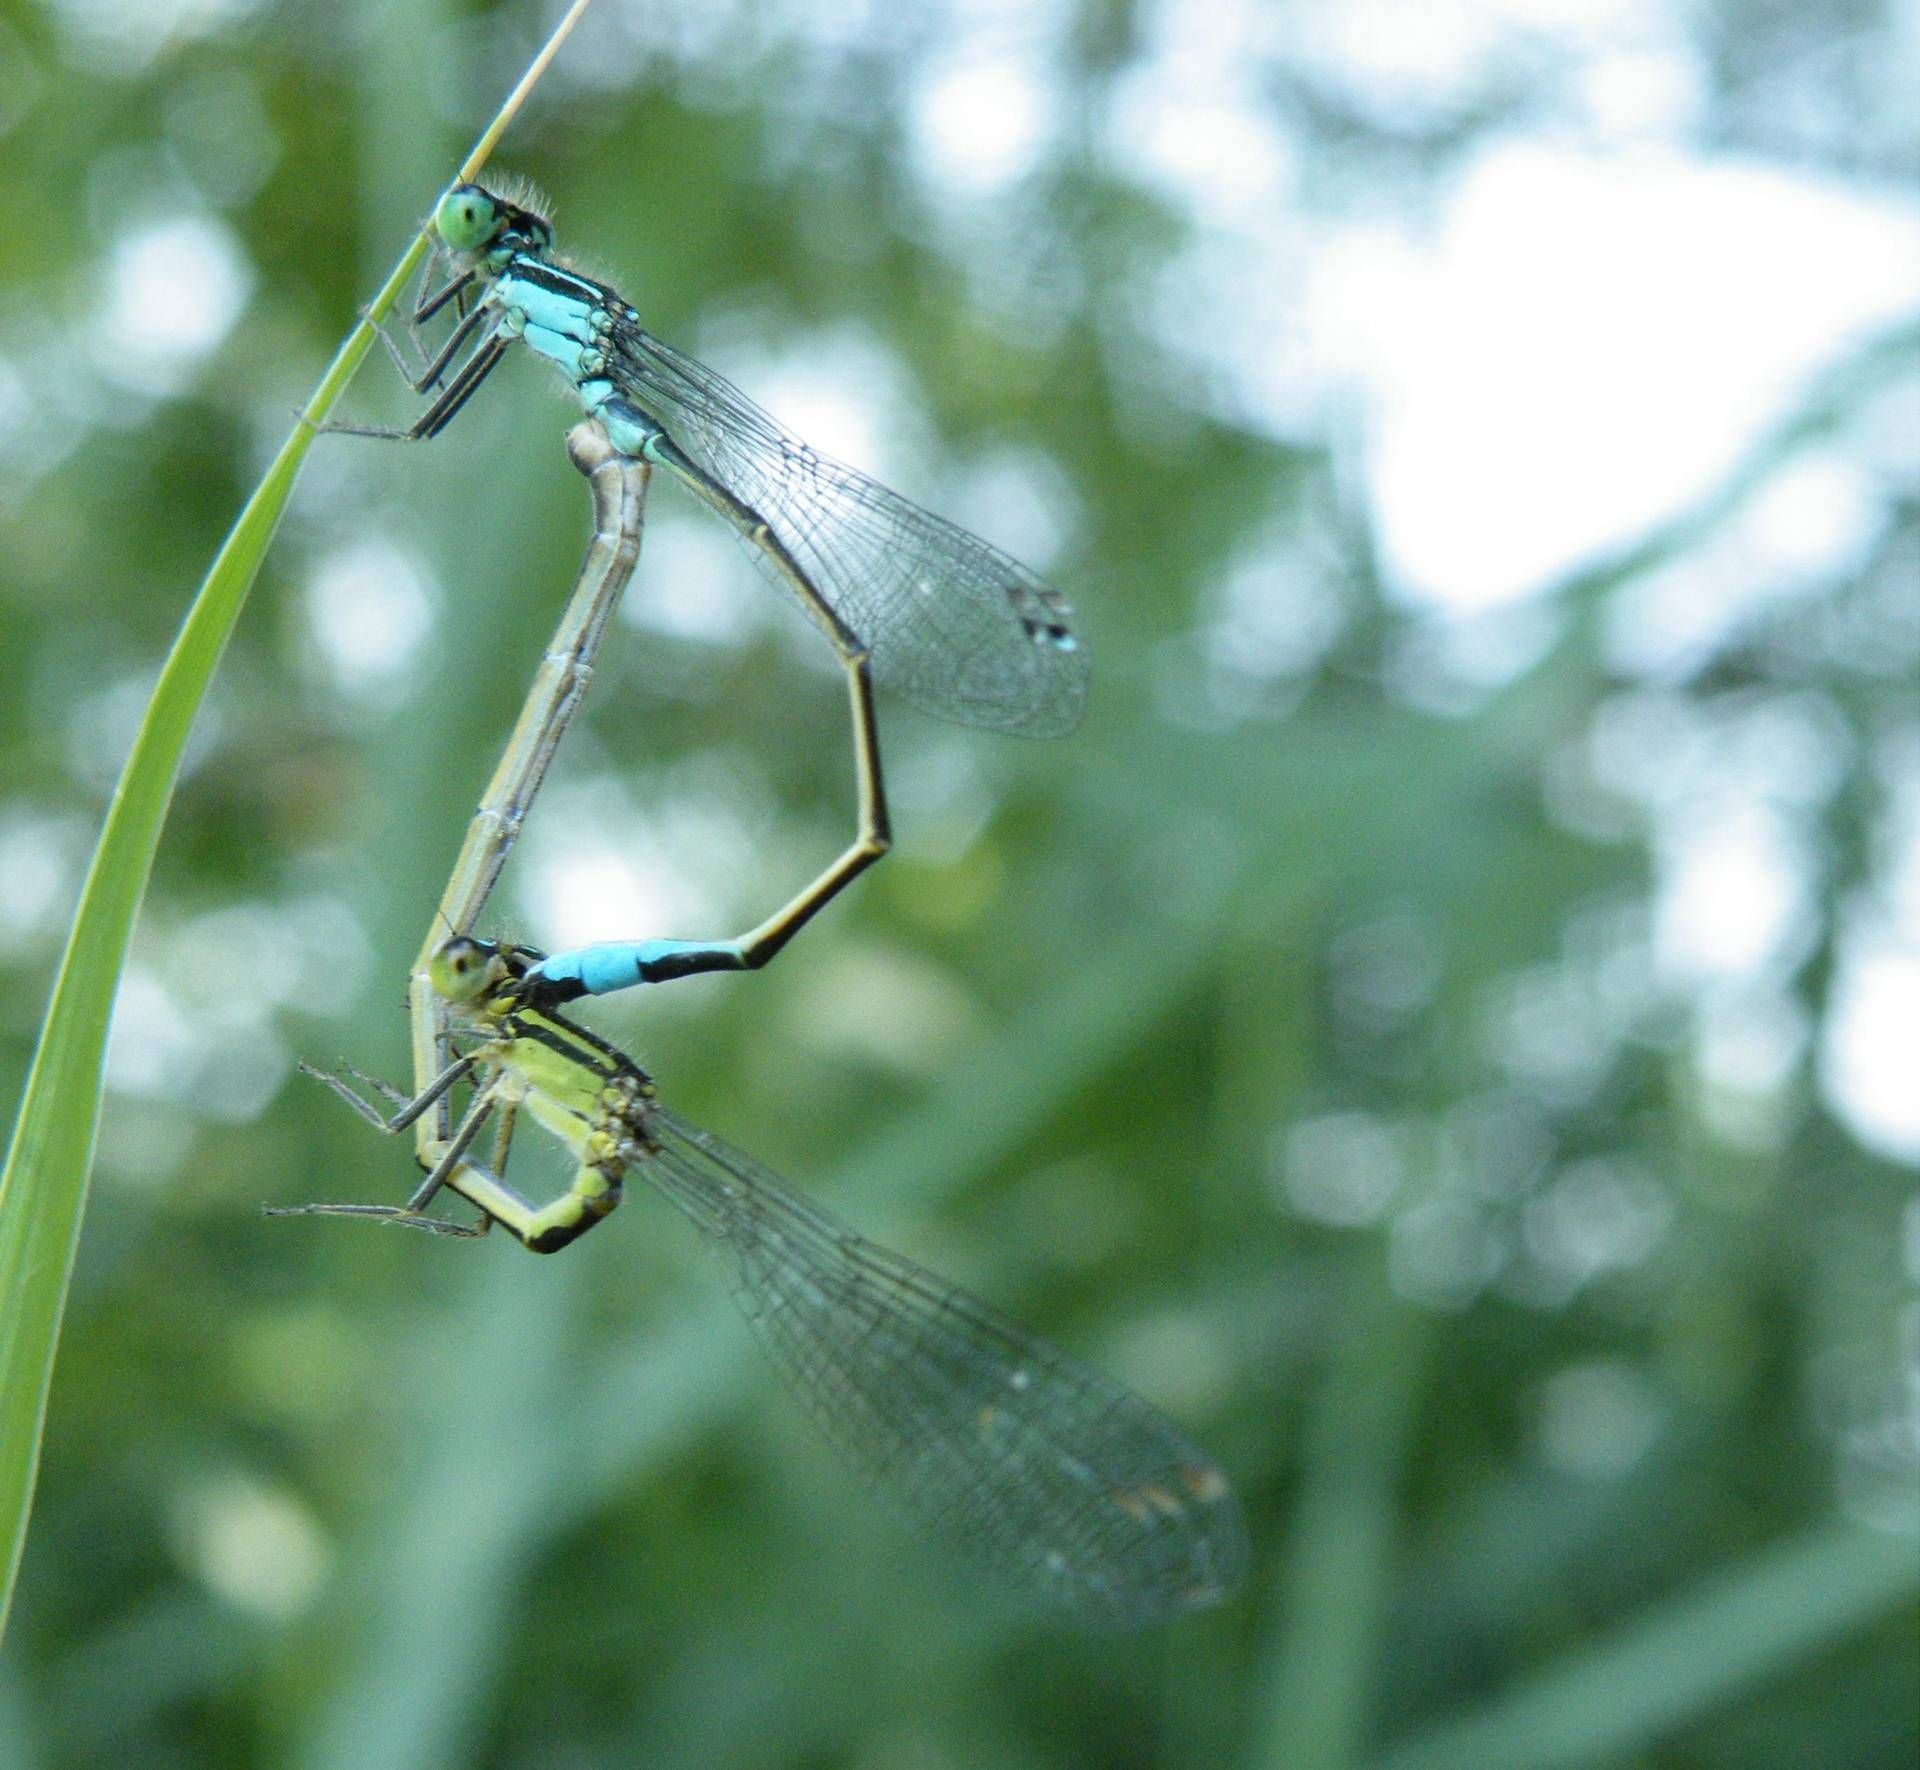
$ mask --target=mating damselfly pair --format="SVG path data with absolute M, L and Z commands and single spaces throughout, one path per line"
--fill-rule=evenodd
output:
M 763 963 L 889 844 L 872 697 L 875 679 L 939 714 L 996 729 L 1043 735 L 1071 728 L 1085 700 L 1085 663 L 1061 598 L 1005 554 L 801 443 L 711 370 L 654 339 L 616 293 L 556 260 L 551 225 L 528 205 L 464 184 L 440 200 L 432 227 L 453 269 L 438 288 L 430 271 L 412 316 L 415 334 L 452 308 L 450 332 L 410 381 L 431 403 L 400 437 L 437 436 L 518 340 L 559 368 L 618 456 L 667 469 L 730 522 L 834 648 L 849 676 L 861 810 L 857 841 L 801 895 L 749 933 L 727 940 L 619 940 L 556 956 L 474 938 L 462 923 L 433 955 L 427 977 L 453 1016 L 444 1067 L 417 1076 L 414 1096 L 372 1083 L 398 1109 L 389 1117 L 338 1077 L 322 1077 L 384 1131 L 420 1127 L 416 1147 L 428 1175 L 405 1206 L 317 1204 L 295 1212 L 364 1216 L 452 1235 L 476 1236 L 496 1221 L 536 1252 L 565 1247 L 616 1207 L 626 1174 L 643 1176 L 730 1254 L 741 1310 L 828 1438 L 880 1490 L 1007 1583 L 1061 1601 L 1092 1620 L 1135 1625 L 1219 1600 L 1242 1576 L 1247 1548 L 1238 1507 L 1222 1472 L 1146 1402 L 945 1281 L 845 1228 L 760 1165 L 658 1105 L 650 1078 L 620 1052 L 555 1010 L 580 995 Z M 577 1164 L 571 1184 L 547 1205 L 529 1203 L 504 1178 L 513 1132 L 522 1113 L 560 1140 Z M 456 1225 L 426 1213 L 443 1186 L 479 1208 L 477 1225 Z M 463 1085 L 473 1090 L 455 1124 L 447 1104 Z

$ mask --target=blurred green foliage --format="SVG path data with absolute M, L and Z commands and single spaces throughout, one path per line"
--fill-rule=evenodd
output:
M 1508 619 L 1532 661 L 1476 673 L 1386 588 L 1336 425 L 1278 441 L 1172 350 L 1145 297 L 1198 224 L 1095 151 L 1095 118 L 1147 31 L 1132 7 L 1081 7 L 1050 47 L 1059 144 L 983 218 L 942 201 L 913 145 L 909 98 L 947 23 L 608 5 L 501 154 L 556 196 L 563 237 L 655 328 L 765 394 L 749 361 L 857 366 L 845 401 L 875 409 L 906 490 L 990 530 L 1009 467 L 1029 479 L 1096 650 L 1096 708 L 1069 742 L 1019 747 L 883 710 L 900 848 L 772 969 L 597 1009 L 682 1109 L 1155 1398 L 1234 1472 L 1255 1530 L 1255 1578 L 1226 1609 L 1147 1639 L 1088 1638 L 999 1608 L 862 1499 L 770 1382 L 691 1239 L 643 1194 L 562 1260 L 256 1216 L 257 1203 L 400 1196 L 406 1161 L 289 1071 L 295 1054 L 402 1072 L 401 974 L 584 544 L 585 499 L 560 450 L 568 413 L 533 364 L 515 363 L 432 449 L 318 448 L 203 719 L 138 938 L 27 1560 L 0 1668 L 0 1765 L 190 1765 L 1910 1765 L 1920 1741 L 1912 1496 L 1913 1177 L 1836 1118 L 1815 1073 L 1847 908 L 1872 891 L 1895 817 L 1888 739 L 1912 728 L 1916 508 L 1896 499 L 1867 567 L 1823 597 L 1772 605 L 1696 666 L 1650 685 L 1614 662 L 1605 635 L 1633 587 L 1712 548 L 1749 491 L 1920 370 L 1912 335 L 1838 365 L 1699 507 Z M 0 886 L 0 1078 L 16 1090 L 101 799 L 186 598 L 301 396 L 546 22 L 521 7 L 86 7 L 0 10 L 0 411 Z M 791 622 L 718 644 L 643 613 L 614 640 L 554 789 L 568 807 L 626 806 L 730 913 L 757 913 L 836 850 L 851 817 L 840 689 Z M 1826 773 L 1797 803 L 1819 866 L 1813 920 L 1780 988 L 1812 1029 L 1798 1062 L 1744 1091 L 1702 1059 L 1700 1006 L 1653 961 L 1662 828 L 1592 760 L 1624 730 L 1729 752 L 1766 721 L 1817 733 Z M 130 234 L 184 212 L 226 232 L 248 297 L 212 356 L 147 376 L 93 350 Z M 434 624 L 398 673 L 353 678 L 319 626 L 314 585 L 370 535 L 420 563 Z M 1276 92 L 1316 155 L 1303 203 L 1363 178 L 1398 183 L 1410 205 L 1469 137 L 1320 109 Z M 1274 600 L 1333 613 L 1282 665 L 1254 655 L 1222 586 L 1265 566 Z M 1702 15 L 1730 131 L 1755 87 L 1723 17 Z M 510 870 L 498 930 L 543 939 L 555 901 Z M 664 487 L 632 597 L 660 595 L 672 522 Z M 400 409 L 371 371 L 353 392 L 369 417 Z

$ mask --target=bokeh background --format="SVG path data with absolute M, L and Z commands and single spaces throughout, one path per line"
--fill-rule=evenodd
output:
M 549 190 L 578 259 L 807 436 L 1034 561 L 1082 607 L 1098 691 L 1079 734 L 1026 746 L 883 708 L 900 847 L 763 976 L 695 981 L 593 1010 L 683 1110 L 1156 1399 L 1229 1466 L 1248 1506 L 1257 1563 L 1231 1605 L 1143 1638 L 1094 1637 L 1002 1607 L 861 1497 L 766 1372 L 696 1237 L 646 1192 L 564 1259 L 257 1214 L 260 1203 L 401 1197 L 410 1164 L 292 1070 L 300 1054 L 403 1073 L 402 973 L 585 542 L 586 497 L 560 452 L 570 413 L 539 364 L 514 361 L 431 449 L 336 440 L 318 446 L 198 730 L 121 998 L 95 1192 L 57 1375 L 35 1528 L 0 1669 L 0 1765 L 433 1766 L 1911 1766 L 1920 1743 L 1920 1204 L 1920 8 L 1890 0 L 1453 0 L 988 0 L 923 5 L 601 0 L 499 157 Z M 0 39 L 0 1094 L 17 1092 L 86 853 L 170 632 L 296 405 L 552 18 L 546 6 L 183 0 L 6 0 Z M 488 924 L 538 943 L 743 926 L 836 853 L 852 821 L 842 695 L 830 659 L 711 518 L 662 484 L 629 608 Z M 349 397 L 366 420 L 406 409 L 377 357 Z

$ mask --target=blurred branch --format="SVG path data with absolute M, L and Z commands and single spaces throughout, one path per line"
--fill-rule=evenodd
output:
M 1492 1764 L 1526 1765 L 1531 1770 L 1572 1770 L 1642 1748 L 1735 1699 L 1764 1679 L 1826 1649 L 1840 1638 L 1920 1596 L 1920 1542 L 1837 1522 L 1824 1524 L 1706 1581 L 1603 1641 L 1458 1719 L 1443 1722 L 1380 1758 L 1377 1770 L 1481 1770 Z
M 1430 1316 L 1393 1296 L 1382 1269 L 1377 1244 L 1369 1238 L 1352 1256 L 1347 1316 L 1309 1420 L 1303 1454 L 1304 1474 L 1282 1567 L 1282 1590 L 1264 1705 L 1264 1736 L 1253 1761 L 1303 1770 L 1340 1770 L 1359 1762 L 1382 1643 L 1381 1625 L 1393 1586 L 1406 1463 L 1433 1325 Z

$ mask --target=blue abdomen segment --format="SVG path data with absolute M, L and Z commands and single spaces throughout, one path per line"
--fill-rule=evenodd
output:
M 623 454 L 633 458 L 654 460 L 652 445 L 665 434 L 661 425 L 624 398 L 612 393 L 610 383 L 590 383 L 580 391 L 589 412 L 599 417 L 613 446 Z M 592 389 L 607 385 L 608 393 L 595 400 Z
M 737 943 L 656 939 L 643 941 L 603 942 L 554 954 L 530 967 L 524 979 L 531 995 L 544 1002 L 556 1003 L 587 995 L 597 995 L 710 971 L 743 968 Z

